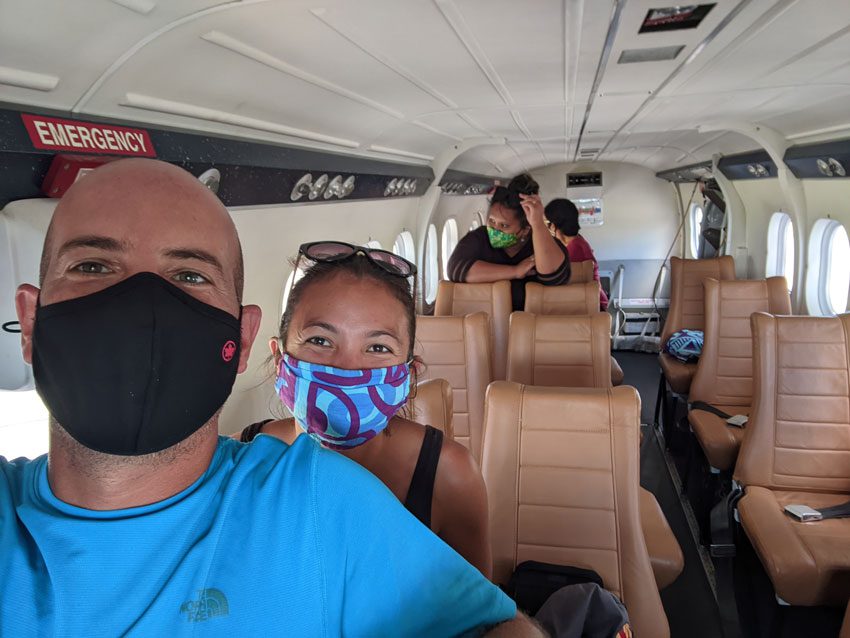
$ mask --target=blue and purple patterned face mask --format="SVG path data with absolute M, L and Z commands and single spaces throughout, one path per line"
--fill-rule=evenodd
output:
M 385 429 L 389 421 L 406 403 L 410 390 L 410 366 L 406 363 L 385 368 L 349 370 L 301 361 L 284 353 L 280 360 L 275 388 L 281 400 L 292 413 L 300 427 L 329 449 L 343 450 L 362 445 Z

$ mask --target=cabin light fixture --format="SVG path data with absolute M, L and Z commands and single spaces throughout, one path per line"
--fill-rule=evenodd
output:
M 339 197 L 342 198 L 346 197 L 351 194 L 354 190 L 356 181 L 355 176 L 351 175 L 345 179 L 340 188 L 338 194 Z
M 339 196 L 341 191 L 342 183 L 342 178 L 340 175 L 336 175 L 330 182 L 326 188 L 323 195 L 324 199 L 329 200 L 335 196 Z
M 210 168 L 202 173 L 198 178 L 200 182 L 215 194 L 217 194 L 220 186 L 221 179 L 221 175 L 219 170 L 215 168 Z
M 842 177 L 846 177 L 846 171 L 842 163 L 838 160 L 834 158 L 828 158 L 827 162 L 832 171 L 833 176 Z
M 316 179 L 309 191 L 308 196 L 309 201 L 313 201 L 323 194 L 329 182 L 329 178 L 327 174 L 323 174 L 318 178 Z
M 769 172 L 767 168 L 762 164 L 758 163 L 748 164 L 747 167 L 748 172 L 755 177 L 760 178 L 769 176 Z
M 396 194 L 397 179 L 393 178 L 387 185 L 384 191 L 384 196 L 392 196 Z
M 685 45 L 675 45 L 670 46 L 634 49 L 623 49 L 617 63 L 623 64 L 674 60 L 685 47 Z
M 312 174 L 308 173 L 302 176 L 294 186 L 290 196 L 292 201 L 298 201 L 304 196 L 310 194 L 312 183 Z

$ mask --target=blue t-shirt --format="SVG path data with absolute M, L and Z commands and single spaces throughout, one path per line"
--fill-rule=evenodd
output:
M 321 448 L 309 437 L 301 437 L 291 446 L 265 435 L 248 445 L 221 437 L 208 470 L 191 487 L 160 503 L 117 511 L 91 511 L 58 500 L 49 488 L 46 457 L 8 462 L 0 456 L 0 636 L 35 636 L 273 636 L 452 636 L 514 617 L 515 605 L 475 569 L 406 511 L 377 478 L 349 459 Z

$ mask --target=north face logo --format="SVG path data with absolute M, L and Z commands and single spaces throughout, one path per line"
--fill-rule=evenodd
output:
M 187 622 L 199 622 L 206 621 L 212 618 L 229 615 L 229 607 L 227 599 L 223 592 L 214 588 L 198 590 L 198 599 L 184 602 L 180 608 L 180 614 L 186 614 Z

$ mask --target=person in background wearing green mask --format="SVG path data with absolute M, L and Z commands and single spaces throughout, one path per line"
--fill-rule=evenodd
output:
M 471 231 L 458 243 L 448 263 L 448 276 L 451 281 L 465 283 L 484 283 L 506 280 L 511 280 L 513 310 L 523 310 L 525 301 L 525 283 L 531 281 L 547 285 L 567 284 L 570 277 L 570 260 L 565 247 L 553 238 L 547 228 L 537 182 L 529 174 L 520 174 L 512 179 L 507 187 L 497 186 L 491 197 L 486 226 Z

